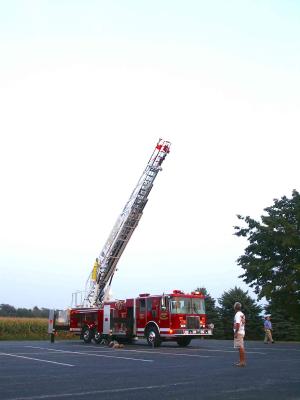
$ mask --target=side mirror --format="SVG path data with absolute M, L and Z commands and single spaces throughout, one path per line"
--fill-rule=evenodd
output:
M 161 299 L 161 310 L 164 311 L 167 309 L 166 304 L 167 304 L 166 297 L 163 293 L 163 295 Z

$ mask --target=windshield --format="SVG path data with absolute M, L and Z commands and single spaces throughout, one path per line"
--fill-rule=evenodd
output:
M 177 297 L 173 297 L 175 298 L 171 298 L 170 303 L 171 313 L 174 314 L 205 314 L 205 310 L 204 299 L 198 298 L 191 298 Z

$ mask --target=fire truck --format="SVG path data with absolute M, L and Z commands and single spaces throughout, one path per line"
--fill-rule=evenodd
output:
M 179 346 L 187 346 L 193 338 L 212 335 L 213 325 L 207 326 L 205 311 L 205 296 L 199 292 L 185 293 L 180 290 L 174 290 L 170 293 L 155 295 L 147 293 L 141 294 L 137 297 L 124 300 L 110 300 L 110 289 L 113 277 L 116 271 L 118 262 L 140 219 L 157 175 L 162 169 L 162 164 L 170 151 L 170 143 L 160 138 L 139 180 L 123 210 L 117 220 L 105 244 L 96 261 L 87 281 L 83 297 L 78 300 L 78 293 L 73 296 L 74 306 L 67 310 L 50 310 L 48 331 L 51 335 L 51 341 L 54 341 L 54 335 L 57 331 L 66 330 L 79 335 L 86 344 L 92 341 L 99 343 L 114 340 L 129 342 L 138 338 L 145 338 L 150 346 L 157 347 L 164 341 L 176 341 Z

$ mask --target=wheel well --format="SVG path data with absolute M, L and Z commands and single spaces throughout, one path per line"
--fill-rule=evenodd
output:
M 146 336 L 147 331 L 151 328 L 155 327 L 158 331 L 159 333 L 160 331 L 159 327 L 155 321 L 151 321 L 149 322 L 148 322 L 144 330 L 144 336 Z

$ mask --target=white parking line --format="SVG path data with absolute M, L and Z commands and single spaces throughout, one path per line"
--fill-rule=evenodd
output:
M 154 350 L 141 350 L 127 349 L 123 349 L 119 351 L 128 351 L 146 353 L 153 354 L 157 354 L 178 355 L 184 355 L 192 357 L 202 357 L 204 358 L 213 357 L 215 356 L 201 355 L 195 355 L 184 353 L 177 353 L 165 352 Z M 201 351 L 214 352 L 235 353 L 238 351 L 234 349 L 232 350 L 210 349 L 198 348 L 189 348 L 188 351 L 191 352 L 203 352 Z M 260 352 L 248 350 L 246 347 L 247 354 L 260 354 L 264 355 L 268 353 L 265 352 Z M 113 349 L 106 348 L 106 349 L 97 350 L 97 352 L 103 351 L 104 352 L 109 352 Z M 72 347 L 81 347 L 82 349 L 82 345 L 78 344 L 72 344 Z M 97 347 L 95 346 L 90 346 L 90 349 L 97 349 Z
M 17 355 L 16 354 L 4 353 L 3 354 L 1 351 L 0 356 L 7 356 L 19 358 L 32 360 L 37 361 L 48 363 L 56 364 L 65 366 L 74 367 L 74 365 L 66 363 L 63 363 L 52 361 L 40 359 L 29 357 Z
M 182 353 L 165 352 L 154 350 L 145 350 L 123 349 L 120 351 L 128 351 L 146 353 L 153 354 L 157 354 L 178 355 L 183 355 L 193 357 L 212 357 L 214 356 L 202 355 L 197 355 Z M 194 351 L 202 352 L 200 351 L 214 352 L 237 353 L 237 350 L 230 350 L 210 349 L 195 349 L 191 348 L 187 351 L 191 352 Z M 248 352 L 246 347 L 247 354 L 262 354 L 264 355 L 268 353 L 263 352 L 249 351 Z M 107 352 L 111 351 L 111 349 L 103 350 L 105 349 L 101 350 L 97 350 L 97 352 L 104 351 L 102 352 Z M 82 347 L 81 345 L 72 345 L 72 347 L 78 346 Z M 91 348 L 95 349 L 97 348 L 95 347 L 91 347 Z
M 154 354 L 158 354 L 174 356 L 184 356 L 191 357 L 206 358 L 210 358 L 215 356 L 204 355 L 190 354 L 182 353 L 166 352 L 154 350 L 143 350 L 125 349 L 120 350 L 123 352 L 127 352 L 144 353 L 154 355 Z M 101 352 L 101 350 L 96 350 L 95 352 Z M 104 352 L 106 352 L 106 350 L 102 350 Z
M 227 350 L 211 349 L 199 349 L 199 351 L 217 352 L 231 353 L 235 353 L 238 351 L 236 350 Z M 249 351 L 248 351 L 246 347 L 245 349 L 247 354 L 260 354 L 264 355 L 268 353 L 263 352 Z
M 122 359 L 134 361 L 149 362 L 153 362 L 153 360 L 149 359 L 139 359 L 127 357 L 117 356 L 112 356 L 108 355 L 91 353 L 85 352 L 72 351 L 62 350 L 47 348 L 38 347 L 32 346 L 26 346 L 24 347 L 39 349 L 51 351 L 56 352 L 71 354 L 75 354 L 92 356 L 96 357 L 111 358 Z
M 276 351 L 285 351 L 285 352 L 289 351 L 296 352 L 300 352 L 300 349 L 292 348 L 279 348 L 269 347 L 265 346 L 269 349 L 267 350 Z M 251 348 L 254 349 L 262 349 L 260 348 Z
M 23 397 L 11 398 L 8 400 L 37 400 L 52 398 L 59 398 L 72 397 L 70 398 L 81 396 L 88 396 L 92 395 L 112 393 L 112 394 L 117 393 L 124 393 L 132 391 L 141 391 L 167 388 L 179 386 L 188 385 L 196 383 L 192 381 L 187 381 L 185 382 L 180 382 L 158 385 L 154 385 L 135 387 L 131 387 L 115 389 L 106 389 L 90 391 L 83 392 L 65 393 L 37 395 L 33 396 Z M 5 399 L 3 400 L 7 400 L 9 399 Z
M 204 355 L 189 354 L 183 353 L 165 352 L 154 350 L 144 350 L 126 349 L 122 349 L 119 351 L 123 352 L 127 352 L 144 353 L 152 355 L 157 354 L 167 355 L 174 356 L 184 356 L 188 357 L 205 358 L 209 358 L 214 357 L 216 356 Z M 100 349 L 98 350 L 97 348 L 93 347 L 93 353 L 89 353 L 92 354 L 106 353 L 117 350 L 110 349 L 109 348 L 105 349 Z M 74 345 L 71 347 L 78 346 L 83 347 L 79 345 Z M 58 351 L 63 351 L 61 350 L 55 350 Z M 25 347 L 29 347 L 31 346 L 27 346 Z M 50 349 L 53 350 L 55 349 Z

